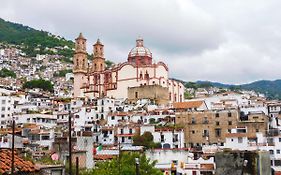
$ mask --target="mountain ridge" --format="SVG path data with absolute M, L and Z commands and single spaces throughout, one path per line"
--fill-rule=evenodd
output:
M 209 84 L 215 87 L 222 88 L 233 88 L 247 90 L 252 90 L 256 92 L 261 93 L 267 96 L 268 98 L 273 99 L 281 99 L 281 79 L 278 79 L 274 80 L 260 80 L 254 81 L 250 83 L 246 83 L 238 85 L 230 84 L 226 84 L 217 82 L 207 81 L 197 81 L 194 83 L 201 84 Z

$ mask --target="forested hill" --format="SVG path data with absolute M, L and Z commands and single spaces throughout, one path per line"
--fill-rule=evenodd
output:
M 14 23 L 7 21 L 4 20 L 0 18 L 0 42 L 4 43 L 13 44 L 21 46 L 22 50 L 29 56 L 34 56 L 37 54 L 58 54 L 66 56 L 72 56 L 73 52 L 72 49 L 74 46 L 74 42 L 52 34 L 48 32 L 40 30 L 37 30 L 21 24 Z M 57 53 L 49 49 L 50 48 L 57 48 Z
M 191 82 L 187 82 L 186 81 L 185 86 L 190 88 L 207 87 L 214 87 L 223 88 L 234 89 L 238 90 L 241 89 L 248 90 L 252 90 L 266 95 L 268 98 L 273 99 L 280 99 L 281 101 L 281 81 L 280 79 L 278 80 L 271 81 L 269 80 L 263 80 L 255 81 L 251 83 L 244 84 L 238 85 L 225 84 L 216 82 L 204 81 Z

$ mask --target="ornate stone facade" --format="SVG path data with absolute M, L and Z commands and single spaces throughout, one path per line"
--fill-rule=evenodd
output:
M 110 97 L 128 99 L 128 87 L 143 87 L 147 85 L 160 85 L 160 86 L 168 89 L 169 102 L 181 102 L 184 98 L 184 85 L 177 81 L 168 78 L 168 73 L 169 73 L 167 65 L 163 62 L 153 63 L 152 54 L 148 48 L 144 47 L 143 43 L 143 39 L 140 38 L 136 40 L 136 46 L 129 52 L 127 61 L 126 62 L 108 67 L 105 66 L 104 50 L 104 46 L 98 39 L 93 48 L 93 62 L 88 64 L 86 48 L 86 39 L 80 34 L 76 41 L 75 52 L 73 61 L 74 65 L 73 69 L 74 75 L 74 97 L 87 97 L 91 98 L 96 97 L 103 97 L 105 96 Z

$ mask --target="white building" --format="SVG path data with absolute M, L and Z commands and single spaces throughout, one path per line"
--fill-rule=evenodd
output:
M 184 131 L 182 128 L 178 129 L 170 128 L 166 127 L 160 128 L 155 128 L 155 126 L 153 125 L 142 125 L 140 128 L 140 132 L 141 136 L 144 132 L 151 132 L 153 136 L 153 142 L 157 143 L 161 143 L 162 148 L 169 149 L 171 149 L 184 148 L 185 142 L 184 135 Z

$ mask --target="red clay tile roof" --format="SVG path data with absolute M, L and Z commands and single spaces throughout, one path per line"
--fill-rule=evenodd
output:
M 4 174 L 5 173 L 10 174 L 11 170 L 11 166 L 12 152 L 10 149 L 0 149 L 0 174 Z M 15 153 L 14 159 L 15 171 L 18 172 L 23 172 L 27 173 L 34 172 L 36 171 L 35 166 L 32 162 L 24 160 Z
M 190 101 L 186 102 L 177 102 L 173 103 L 173 107 L 177 109 L 187 109 L 194 108 L 198 108 L 205 102 L 203 101 Z
M 203 170 L 214 170 L 214 164 L 200 164 L 200 169 Z

